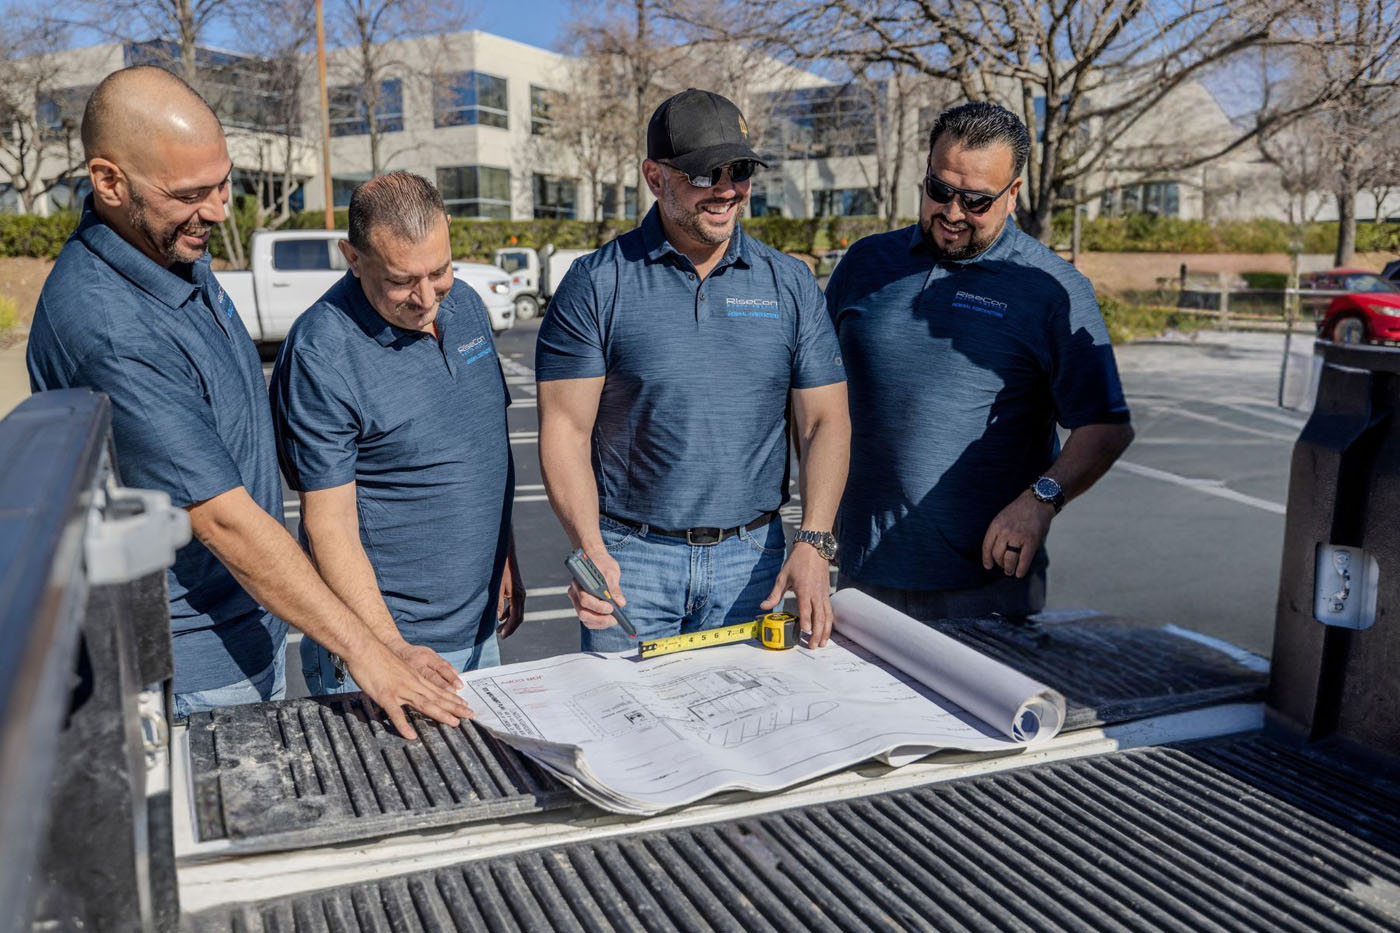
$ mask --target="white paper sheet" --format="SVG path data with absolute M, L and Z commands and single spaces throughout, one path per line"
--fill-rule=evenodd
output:
M 837 613 L 837 635 L 826 648 L 773 651 L 752 643 L 715 647 L 640 661 L 632 654 L 577 654 L 465 673 L 461 693 L 483 725 L 599 805 L 615 812 L 650 813 L 682 805 L 725 789 L 776 790 L 870 758 L 903 764 L 942 748 L 1005 752 L 1050 740 L 1063 722 L 1063 700 L 1046 688 L 857 592 L 845 591 L 832 600 Z M 948 688 L 929 687 L 929 677 L 943 678 Z

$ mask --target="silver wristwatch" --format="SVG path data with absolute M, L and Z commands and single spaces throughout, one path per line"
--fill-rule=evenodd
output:
M 826 532 L 807 530 L 800 530 L 796 533 L 795 541 L 808 543 L 814 547 L 825 560 L 830 561 L 835 559 L 837 552 L 837 542 L 835 536 L 830 532 Z
M 1036 499 L 1052 505 L 1056 513 L 1060 512 L 1065 504 L 1065 496 L 1059 482 L 1048 476 L 1041 476 L 1029 487 Z

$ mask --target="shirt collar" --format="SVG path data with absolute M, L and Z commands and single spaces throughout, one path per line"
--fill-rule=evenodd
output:
M 342 282 L 349 295 L 349 311 L 364 332 L 382 346 L 388 347 L 407 339 L 413 339 L 431 335 L 424 332 L 399 328 L 386 320 L 373 308 L 364 292 L 359 279 L 348 269 Z M 454 288 L 441 302 L 438 312 L 439 332 L 447 325 L 453 315 L 453 297 L 457 286 L 454 281 Z
M 1003 229 L 994 242 L 983 252 L 970 258 L 961 260 L 951 259 L 937 259 L 933 261 L 956 267 L 968 267 L 980 263 L 989 263 L 985 268 L 987 272 L 998 272 L 1001 265 L 999 261 L 1004 259 L 1012 252 L 1019 230 L 1014 217 L 1008 217 Z M 910 252 L 922 251 L 931 259 L 933 258 L 924 239 L 921 224 L 915 223 L 909 230 L 909 238 L 908 243 Z
M 684 259 L 684 255 L 672 245 L 666 236 L 659 215 L 659 204 L 653 204 L 642 222 L 640 227 L 647 259 L 653 262 L 660 261 L 668 252 Z M 722 268 L 731 264 L 751 265 L 746 238 L 740 224 L 736 223 L 734 232 L 730 239 L 726 252 L 716 268 Z
M 207 253 L 194 263 L 189 280 L 161 266 L 130 243 L 99 217 L 94 208 L 92 195 L 88 195 L 84 203 L 80 222 L 74 234 L 88 249 L 109 266 L 159 302 L 173 309 L 184 306 L 198 290 L 211 260 Z

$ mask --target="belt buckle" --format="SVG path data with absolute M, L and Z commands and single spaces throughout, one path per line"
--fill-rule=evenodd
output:
M 723 530 L 718 528 L 694 528 L 686 530 L 686 540 L 689 546 L 712 546 L 720 543 L 723 535 Z

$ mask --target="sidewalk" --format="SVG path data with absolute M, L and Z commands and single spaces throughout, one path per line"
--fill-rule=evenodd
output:
M 29 383 L 25 363 L 26 342 L 21 342 L 16 345 L 0 351 L 0 418 L 8 414 L 13 408 L 30 395 Z

